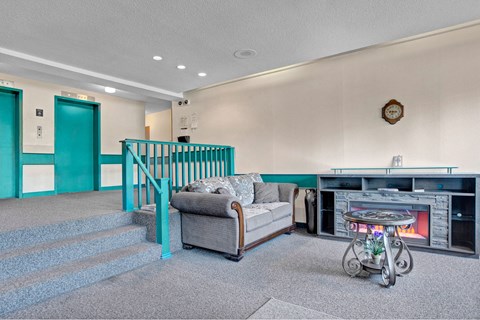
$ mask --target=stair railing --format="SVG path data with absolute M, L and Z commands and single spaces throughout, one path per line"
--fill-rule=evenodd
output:
M 156 213 L 157 243 L 162 243 L 162 258 L 170 257 L 169 243 L 168 210 L 168 201 L 172 193 L 180 190 L 194 180 L 216 176 L 234 175 L 234 148 L 230 146 L 169 142 L 132 139 L 126 139 L 122 142 L 122 193 L 123 211 L 130 212 L 142 208 L 144 198 L 147 205 L 151 204 L 152 188 L 156 207 Z M 137 173 L 134 178 L 135 164 Z M 135 197 L 135 187 L 137 192 Z
M 141 159 L 135 152 L 131 143 L 122 142 L 122 194 L 123 210 L 129 212 L 133 211 L 133 169 L 134 161 L 136 162 L 139 172 L 142 171 L 146 177 L 147 181 L 151 184 L 154 190 L 154 197 L 156 205 L 156 242 L 162 245 L 162 251 L 161 258 L 164 259 L 171 257 L 170 246 L 169 225 L 168 206 L 169 192 L 168 184 L 169 178 L 154 179 Z M 142 194 L 138 194 L 141 200 Z M 131 168 L 131 170 L 125 169 L 127 168 Z M 137 189 L 141 190 L 141 186 Z

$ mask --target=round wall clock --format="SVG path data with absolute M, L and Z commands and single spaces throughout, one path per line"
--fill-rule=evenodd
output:
M 394 99 L 391 99 L 382 109 L 382 118 L 389 123 L 393 125 L 394 124 L 400 120 L 404 115 L 404 106 L 399 102 Z

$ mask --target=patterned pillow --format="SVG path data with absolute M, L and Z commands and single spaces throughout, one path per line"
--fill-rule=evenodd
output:
M 212 178 L 207 178 L 195 181 L 189 184 L 188 190 L 191 192 L 208 193 L 213 193 L 219 188 L 225 188 L 230 194 L 234 196 L 236 195 L 235 191 L 227 178 L 223 177 L 210 177 Z
M 221 188 L 217 188 L 214 192 L 216 194 L 225 194 L 230 195 L 230 193 L 226 188 L 220 187 Z
M 254 191 L 253 182 L 263 182 L 262 178 L 261 178 L 260 174 L 256 173 L 250 173 L 245 175 L 233 176 L 229 176 L 228 178 L 232 186 L 236 193 L 236 195 L 240 200 L 242 206 L 248 205 L 253 203 L 254 199 Z

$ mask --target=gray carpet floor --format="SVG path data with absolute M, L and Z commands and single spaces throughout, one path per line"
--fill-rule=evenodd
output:
M 89 192 L 79 193 L 70 193 L 53 196 L 19 199 L 14 198 L 10 199 L 0 199 L 0 232 L 10 230 L 51 224 L 76 219 L 80 219 L 92 216 L 117 212 L 122 211 L 122 195 L 120 190 L 116 191 Z
M 387 289 L 380 285 L 381 279 L 377 276 L 365 276 L 352 278 L 345 274 L 341 265 L 342 254 L 347 246 L 346 242 L 322 239 L 299 233 L 288 236 L 283 235 L 248 252 L 242 261 L 238 263 L 227 260 L 217 253 L 199 249 L 178 251 L 170 260 L 163 260 L 55 298 L 6 316 L 8 318 L 199 318 L 245 319 L 257 315 L 263 318 L 297 318 L 297 314 L 304 312 L 305 317 L 316 312 L 320 315 L 334 318 L 355 319 L 361 318 L 404 319 L 476 319 L 480 318 L 480 261 L 475 259 L 414 251 L 415 266 L 411 274 L 398 279 L 394 287 Z M 274 310 L 268 314 L 266 308 Z
M 285 302 L 273 298 L 269 300 L 253 314 L 247 319 L 340 319 L 328 314 L 289 303 Z

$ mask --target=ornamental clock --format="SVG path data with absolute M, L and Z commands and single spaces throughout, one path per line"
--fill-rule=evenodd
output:
M 391 99 L 382 109 L 382 118 L 389 123 L 393 125 L 394 124 L 400 120 L 404 115 L 404 106 L 399 102 L 394 99 Z

